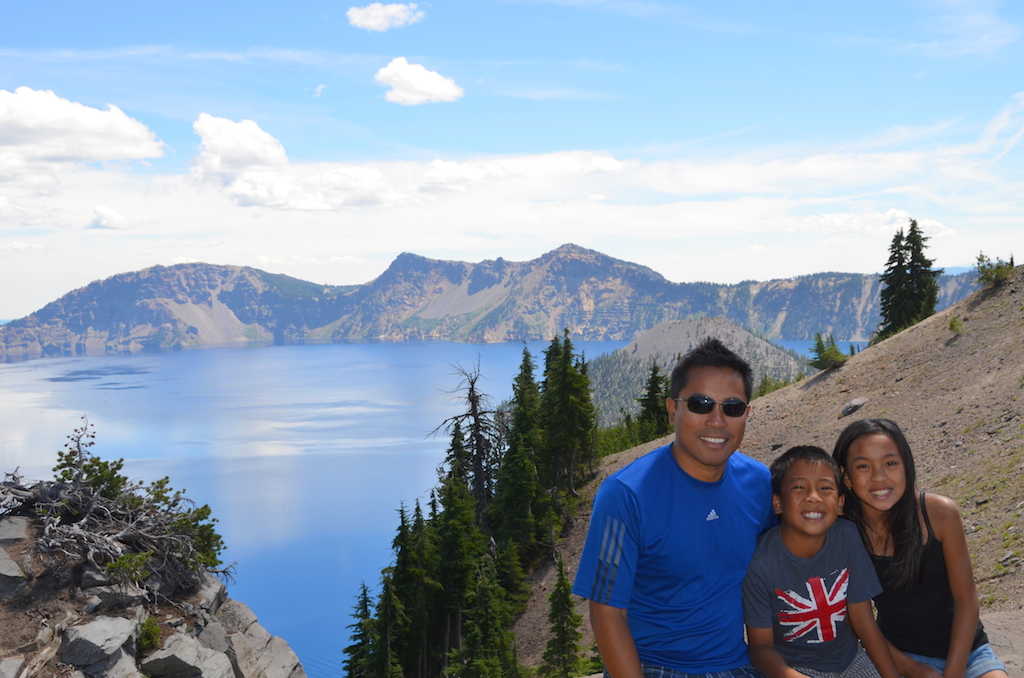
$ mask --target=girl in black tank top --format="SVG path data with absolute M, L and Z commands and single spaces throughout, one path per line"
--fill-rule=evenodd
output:
M 913 457 L 905 437 L 895 422 L 885 419 L 868 419 L 852 423 L 840 435 L 832 455 L 844 471 L 845 499 L 844 516 L 856 523 L 885 591 L 874 599 L 878 614 L 877 622 L 890 645 L 893 657 L 902 675 L 927 677 L 1008 678 L 1005 669 L 992 652 L 979 619 L 978 599 L 962 522 L 957 506 L 947 498 L 922 492 L 918 497 L 914 486 L 916 478 Z

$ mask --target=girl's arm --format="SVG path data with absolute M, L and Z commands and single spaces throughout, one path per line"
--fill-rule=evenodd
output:
M 887 642 L 876 623 L 871 606 L 871 600 L 866 600 L 858 603 L 847 604 L 847 618 L 853 631 L 858 637 L 882 678 L 901 678 L 894 662 Z
M 807 678 L 806 675 L 788 666 L 782 656 L 775 647 L 772 628 L 754 628 L 748 625 L 746 629 L 749 653 L 751 658 L 751 662 L 757 670 L 767 678 Z
M 944 678 L 962 678 L 976 631 L 979 618 L 979 602 L 961 515 L 955 503 L 946 497 L 926 493 L 925 498 L 927 511 L 935 536 L 941 543 L 950 586 L 954 601 L 953 619 L 949 651 L 943 673 Z
M 889 649 L 896 666 L 900 673 L 905 678 L 944 678 L 938 670 L 931 666 L 916 661 L 905 654 L 893 645 L 888 642 Z

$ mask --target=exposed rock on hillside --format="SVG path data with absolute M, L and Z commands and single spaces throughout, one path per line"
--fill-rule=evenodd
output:
M 664 320 L 718 316 L 773 338 L 809 339 L 818 331 L 844 339 L 865 339 L 878 326 L 878 276 L 826 272 L 794 279 L 726 285 L 707 283 L 672 283 L 651 269 L 573 245 L 565 245 L 529 262 L 487 261 L 476 263 L 431 260 L 408 252 L 399 255 L 385 273 L 366 285 L 342 287 L 324 286 L 244 267 L 185 264 L 117 275 L 76 290 L 27 317 L 0 327 L 0 360 L 17 360 L 44 356 L 93 355 L 169 350 L 248 341 L 298 342 L 305 341 L 442 339 L 475 342 L 547 340 L 569 327 L 572 338 L 630 340 Z M 974 287 L 966 274 L 940 278 L 939 309 L 964 297 Z
M 800 374 L 815 371 L 795 354 L 784 350 L 756 336 L 723 318 L 702 318 L 691 320 L 671 320 L 660 323 L 618 351 L 600 356 L 589 363 L 588 368 L 595 403 L 598 407 L 601 425 L 607 426 L 618 420 L 621 412 L 635 414 L 638 410 L 637 398 L 642 394 L 653 361 L 657 363 L 663 374 L 669 375 L 679 356 L 708 336 L 715 336 L 729 345 L 752 366 L 756 385 L 765 374 L 776 380 L 792 381 Z
M 34 558 L 30 546 L 38 536 L 38 523 L 23 516 L 0 517 L 0 676 L 27 678 L 55 675 L 122 678 L 202 676 L 213 678 L 305 678 L 303 667 L 285 641 L 266 632 L 247 605 L 227 598 L 224 585 L 205 573 L 203 585 L 185 597 L 155 601 L 133 586 L 112 585 L 103 571 L 85 565 L 73 580 L 61 581 Z M 141 630 L 149 617 L 158 625 L 157 646 L 143 651 L 139 646 Z
M 855 418 L 888 417 L 901 424 L 914 451 L 920 489 L 950 496 L 959 506 L 965 522 L 985 622 L 997 651 L 1013 675 L 1024 675 L 1024 521 L 1024 323 L 1024 267 L 1018 267 L 1010 280 L 998 288 L 982 290 L 936 315 L 850 358 L 843 367 L 808 378 L 754 401 L 742 450 L 766 464 L 794 444 L 816 444 L 830 450 L 840 431 Z M 526 613 L 516 623 L 520 659 L 529 665 L 538 665 L 547 639 L 547 597 L 554 583 L 554 567 L 550 565 L 535 572 L 534 590 Z M 583 508 L 560 547 L 567 566 L 575 570 L 587 530 L 590 501 L 602 478 L 657 446 L 671 441 L 671 437 L 606 458 L 596 479 L 581 490 Z M 840 417 L 845 405 L 856 398 L 868 399 L 852 416 Z M 586 604 L 579 600 L 578 611 L 586 615 Z M 594 642 L 587 623 L 586 644 Z

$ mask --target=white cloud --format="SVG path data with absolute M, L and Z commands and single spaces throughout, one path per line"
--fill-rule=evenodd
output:
M 919 22 L 925 32 L 935 35 L 935 39 L 912 42 L 911 48 L 933 56 L 956 57 L 978 54 L 991 54 L 1017 41 L 1022 33 L 1021 28 L 1001 18 L 995 10 L 995 4 L 989 0 L 941 0 L 933 4 L 937 10 L 934 15 Z
M 624 165 L 615 158 L 607 156 L 601 157 L 592 157 L 586 171 L 592 173 L 613 173 L 622 171 Z
M 5 253 L 30 253 L 39 252 L 44 249 L 41 245 L 32 243 L 27 243 L 16 241 L 12 241 L 0 246 L 0 252 Z
M 319 98 L 327 86 L 324 84 L 319 84 L 315 89 L 313 95 L 314 98 Z
M 424 175 L 428 188 L 442 187 L 448 190 L 465 191 L 468 184 L 475 184 L 490 179 L 507 177 L 510 173 L 500 165 L 492 163 L 461 163 L 436 159 L 430 165 L 428 170 Z
M 243 120 L 237 123 L 227 119 L 214 117 L 206 113 L 201 113 L 193 125 L 194 130 L 202 139 L 199 156 L 195 160 L 193 170 L 201 176 L 212 175 L 231 176 L 241 168 L 274 167 L 287 164 L 288 158 L 281 143 L 251 120 Z
M 451 102 L 463 97 L 464 91 L 453 79 L 445 77 L 418 64 L 411 64 L 403 57 L 397 57 L 376 73 L 375 80 L 392 88 L 384 95 L 387 101 L 404 105 L 416 105 L 431 102 Z
M 417 10 L 417 3 L 399 4 L 384 4 L 377 2 L 364 7 L 352 7 L 346 12 L 350 25 L 367 30 L 380 32 L 418 22 L 424 17 L 425 12 Z
M 19 86 L 14 92 L 0 90 L 0 165 L 20 166 L 32 162 L 85 162 L 132 160 L 162 157 L 165 145 L 142 123 L 128 116 L 116 106 L 109 104 L 104 111 L 62 98 L 51 91 L 41 91 Z
M 123 229 L 130 228 L 132 225 L 122 214 L 115 209 L 106 206 L 101 205 L 94 207 L 94 217 L 85 228 L 94 229 Z
M 193 125 L 194 130 L 201 138 L 200 152 L 193 162 L 192 175 L 196 180 L 221 187 L 227 195 L 241 205 L 304 210 L 328 210 L 351 204 L 372 204 L 387 199 L 389 192 L 379 169 L 326 163 L 316 164 L 291 164 L 281 142 L 250 120 L 236 122 L 202 113 Z

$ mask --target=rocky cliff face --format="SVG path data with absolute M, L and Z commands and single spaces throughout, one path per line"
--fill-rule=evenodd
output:
M 879 324 L 879 280 L 873 275 L 824 273 L 792 279 L 727 285 L 707 283 L 673 283 L 650 269 L 573 245 L 565 245 L 529 262 L 485 261 L 477 264 L 434 260 L 404 252 L 378 279 L 361 286 L 323 286 L 250 268 L 193 264 L 153 268 L 119 275 L 71 292 L 32 315 L 0 327 L 0 361 L 60 355 L 91 355 L 170 350 L 249 341 L 295 342 L 364 339 L 402 340 L 439 339 L 473 342 L 547 340 L 567 326 L 574 338 L 593 340 L 630 340 L 664 320 L 719 316 L 770 338 L 810 339 L 815 332 L 830 333 L 840 339 L 866 340 Z M 939 310 L 961 299 L 976 288 L 967 274 L 940 278 Z
M 301 662 L 285 641 L 266 632 L 246 604 L 227 598 L 225 585 L 206 574 L 203 585 L 189 595 L 175 599 L 157 598 L 133 585 L 112 585 L 104 571 L 83 563 L 70 580 L 63 581 L 32 557 L 31 544 L 38 536 L 38 523 L 25 516 L 0 516 L 0 676 L 26 678 L 54 675 L 117 678 L 179 678 L 183 676 L 205 676 L 211 678 L 306 678 Z M 151 626 L 149 642 L 140 642 L 147 626 Z

